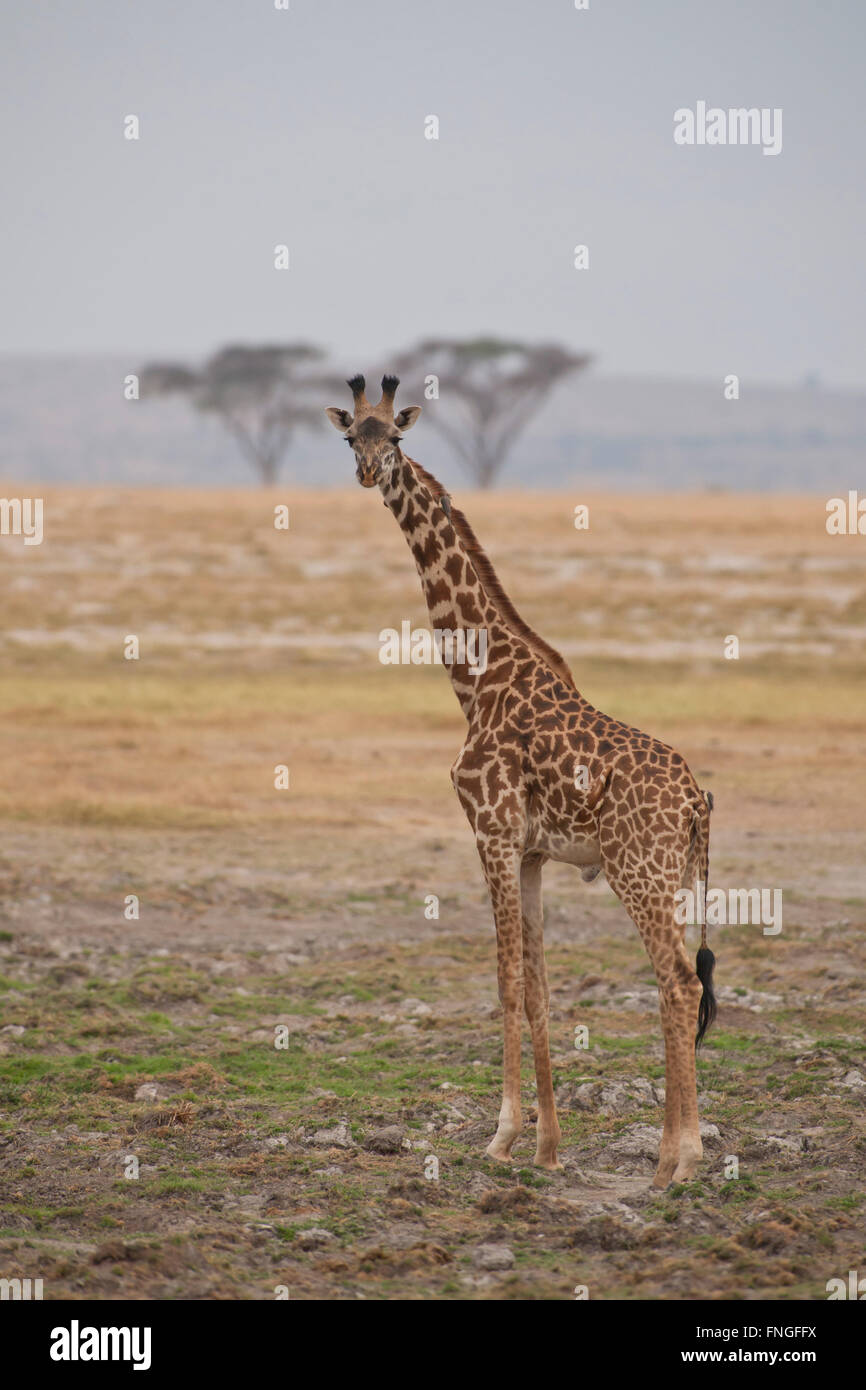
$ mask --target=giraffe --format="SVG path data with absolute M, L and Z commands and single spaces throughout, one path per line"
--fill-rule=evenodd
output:
M 487 643 L 485 668 L 470 663 L 467 642 L 446 666 L 469 729 L 453 766 L 451 780 L 472 828 L 492 903 L 497 945 L 497 977 L 504 1032 L 502 1100 L 496 1132 L 485 1153 L 506 1164 L 521 1128 L 520 1059 L 522 1015 L 525 1009 L 532 1043 L 537 1087 L 536 1165 L 556 1171 L 561 1133 L 556 1111 L 549 1044 L 549 994 L 543 942 L 542 868 L 550 860 L 573 864 L 588 881 L 602 871 L 638 928 L 658 982 L 666 1080 L 663 1129 L 653 1186 L 692 1179 L 703 1153 L 698 1121 L 695 1050 L 714 1018 L 713 954 L 707 946 L 706 921 L 694 969 L 684 946 L 685 927 L 674 920 L 677 889 L 707 882 L 711 795 L 700 790 L 683 757 L 667 745 L 596 710 L 578 691 L 567 662 L 518 615 L 468 522 L 433 475 L 401 451 L 403 436 L 422 413 L 417 405 L 395 411 L 396 376 L 383 376 L 381 400 L 374 406 L 367 400 L 365 378 L 352 377 L 353 410 L 329 407 L 325 413 L 352 448 L 359 484 L 378 488 L 405 535 L 417 566 L 434 630 L 484 630 Z

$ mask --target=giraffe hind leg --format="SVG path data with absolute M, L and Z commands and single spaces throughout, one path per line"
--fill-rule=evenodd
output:
M 675 921 L 675 894 L 682 880 L 686 857 L 685 847 L 682 856 L 673 855 L 669 863 L 657 865 L 655 873 L 625 876 L 614 863 L 605 865 L 609 882 L 626 907 L 639 932 L 654 969 L 659 989 L 660 1013 L 665 1046 L 665 1099 L 664 1122 L 657 1170 L 652 1185 L 664 1188 L 670 1180 L 685 1181 L 693 1177 L 703 1153 L 699 1130 L 694 1047 L 699 1005 L 704 990 L 684 948 L 684 928 Z
M 658 1167 L 653 1186 L 664 1186 L 670 1181 L 687 1181 L 693 1178 L 702 1157 L 702 1143 L 699 1132 L 694 1039 L 702 987 L 688 957 L 671 909 L 666 932 L 648 937 L 642 933 L 659 985 L 660 1007 L 665 1043 L 666 1076 L 665 1115 Z

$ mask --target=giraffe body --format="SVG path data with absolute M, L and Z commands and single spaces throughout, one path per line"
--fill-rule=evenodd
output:
M 353 447 L 360 483 L 378 487 L 404 533 L 416 562 L 434 628 L 486 630 L 488 656 L 483 671 L 454 661 L 448 671 L 468 724 L 467 738 L 452 767 L 452 781 L 473 831 L 492 902 L 496 930 L 498 983 L 504 1022 L 504 1083 L 498 1127 L 486 1153 L 506 1163 L 521 1127 L 520 1050 L 522 1015 L 526 1013 L 532 1040 L 538 1096 L 537 1165 L 556 1170 L 560 1140 L 549 1051 L 549 995 L 544 954 L 541 872 L 548 859 L 575 865 L 591 880 L 601 868 L 637 926 L 657 976 L 666 1060 L 666 1111 L 655 1185 L 691 1178 L 701 1157 L 694 1054 L 696 1027 L 701 1036 L 713 1017 L 712 956 L 703 943 L 696 973 L 684 949 L 684 926 L 675 924 L 676 890 L 706 879 L 711 799 L 704 796 L 681 755 L 655 739 L 599 712 L 579 694 L 565 660 L 519 617 L 467 522 L 435 478 L 400 451 L 401 433 L 415 423 L 418 407 L 392 414 L 396 378 L 384 378 L 380 405 L 369 406 L 362 377 L 353 379 L 354 414 L 332 408 L 327 414 Z

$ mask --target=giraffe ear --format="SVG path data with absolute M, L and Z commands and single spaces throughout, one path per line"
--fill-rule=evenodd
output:
M 351 414 L 344 409 L 333 407 L 327 407 L 325 412 L 329 419 L 336 429 L 342 432 L 348 429 L 353 424 L 353 418 Z
M 405 431 L 412 427 L 421 413 L 421 408 L 417 406 L 411 406 L 401 410 L 395 418 L 394 423 L 398 430 Z

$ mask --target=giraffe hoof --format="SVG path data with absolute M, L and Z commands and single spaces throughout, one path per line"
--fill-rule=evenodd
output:
M 494 1163 L 513 1163 L 512 1155 L 506 1154 L 501 1150 L 495 1150 L 495 1148 L 487 1147 L 484 1151 L 488 1158 L 492 1158 Z
M 668 1186 L 673 1179 L 677 1161 L 674 1159 L 659 1164 L 651 1185 L 653 1188 L 662 1189 Z
M 534 1166 L 549 1172 L 564 1171 L 564 1165 L 554 1156 L 552 1159 L 548 1157 L 541 1157 L 537 1155 L 534 1160 Z
M 699 1140 L 695 1142 L 682 1144 L 673 1176 L 673 1182 L 688 1182 L 694 1179 L 703 1156 L 702 1145 Z

